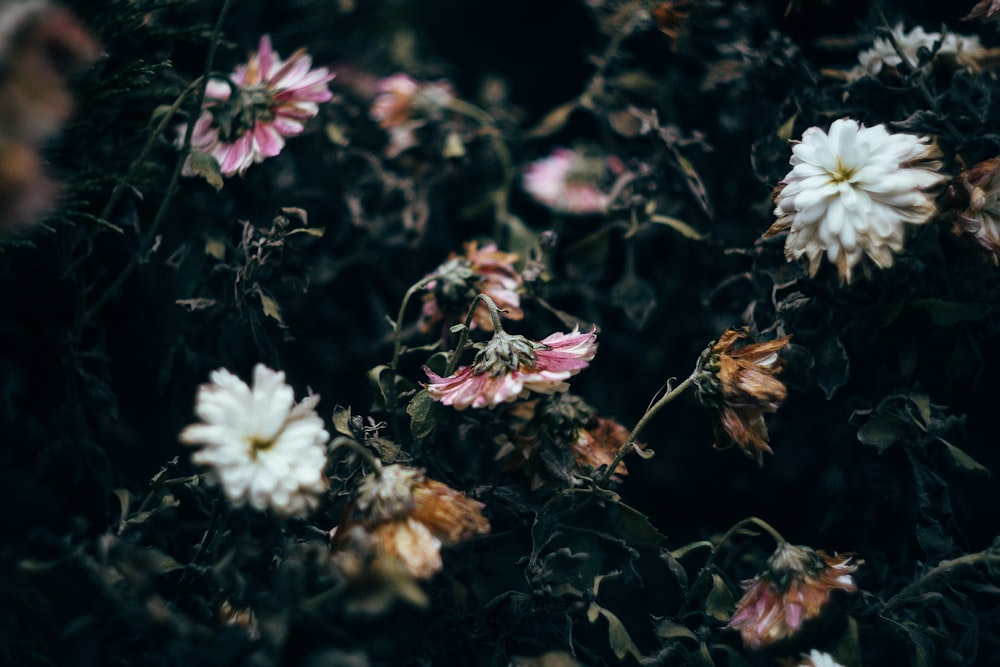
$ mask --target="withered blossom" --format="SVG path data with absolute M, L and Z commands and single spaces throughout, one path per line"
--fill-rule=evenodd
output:
M 524 313 L 520 306 L 520 295 L 518 291 L 523 286 L 523 279 L 514 266 L 518 259 L 517 254 L 500 251 L 495 244 L 487 244 L 480 248 L 475 241 L 465 244 L 465 256 L 458 256 L 453 253 L 446 262 L 434 271 L 440 277 L 426 285 L 427 290 L 419 324 L 420 330 L 426 332 L 444 319 L 448 325 L 463 320 L 473 299 L 480 293 L 488 295 L 500 310 L 503 317 L 514 321 L 523 319 Z M 479 303 L 471 325 L 492 332 L 493 324 L 489 307 L 484 303 Z
M 978 37 L 973 35 L 968 36 L 947 32 L 943 35 L 936 32 L 926 32 L 923 27 L 917 26 L 909 31 L 905 31 L 901 22 L 892 28 L 892 37 L 895 43 L 887 37 L 877 37 L 870 48 L 859 53 L 858 59 L 859 63 L 847 75 L 848 81 L 854 81 L 868 75 L 900 79 L 899 68 L 904 65 L 915 67 L 921 63 L 921 54 L 925 52 L 930 53 L 937 46 L 933 59 L 935 64 L 947 62 L 951 64 L 953 69 L 978 69 L 977 58 L 983 51 L 983 47 Z M 900 50 L 906 61 L 900 56 Z
M 697 396 L 702 404 L 714 411 L 716 447 L 724 447 L 734 444 L 761 466 L 764 452 L 773 453 L 769 445 L 768 431 L 763 414 L 776 412 L 786 397 L 787 391 L 784 384 L 774 376 L 783 370 L 784 362 L 779 355 L 791 339 L 790 335 L 766 342 L 758 343 L 745 342 L 749 337 L 749 327 L 728 330 L 702 353 L 694 382 Z
M 544 394 L 566 391 L 569 386 L 565 381 L 587 367 L 597 352 L 596 334 L 593 330 L 584 334 L 576 330 L 569 333 L 555 332 L 541 341 L 531 340 L 523 336 L 507 334 L 502 328 L 496 328 L 491 339 L 479 350 L 471 366 L 464 366 L 448 377 L 443 377 L 424 367 L 430 382 L 424 385 L 432 399 L 457 409 L 492 407 L 527 396 L 532 391 Z
M 531 163 L 523 175 L 522 184 L 525 191 L 540 203 L 557 212 L 574 215 L 586 215 L 604 213 L 610 202 L 609 191 L 613 179 L 625 171 L 625 167 L 617 157 L 600 154 L 594 154 L 590 151 L 555 148 L 549 156 Z
M 9 230 L 34 222 L 52 209 L 60 189 L 44 168 L 41 149 L 45 141 L 57 133 L 73 112 L 74 100 L 67 82 L 72 75 L 97 60 L 100 54 L 100 45 L 69 11 L 42 0 L 0 4 L 0 230 Z
M 541 487 L 547 479 L 554 478 L 565 484 L 575 485 L 581 482 L 573 473 L 586 474 L 612 463 L 618 451 L 628 441 L 629 431 L 616 421 L 598 416 L 595 410 L 580 398 L 570 393 L 564 393 L 513 403 L 506 414 L 510 427 L 509 432 L 498 435 L 495 440 L 500 447 L 495 459 L 503 461 L 506 470 L 522 470 L 530 476 L 533 489 Z M 614 471 L 612 479 L 619 482 L 628 472 L 624 462 L 620 462 Z
M 388 157 L 393 157 L 418 144 L 415 131 L 450 106 L 455 98 L 455 93 L 450 83 L 445 81 L 427 82 L 418 81 L 403 73 L 398 73 L 377 82 L 378 92 L 372 104 L 369 114 L 389 135 L 390 141 L 386 151 Z
M 737 604 L 737 608 L 727 627 L 739 630 L 744 644 L 751 649 L 760 649 L 796 634 L 804 623 L 819 616 L 829 601 L 834 590 L 840 590 L 850 593 L 858 591 L 851 575 L 863 561 L 854 562 L 854 554 L 831 556 L 822 551 L 816 551 L 808 547 L 781 543 L 769 558 L 760 574 L 750 580 L 743 582 L 745 593 Z
M 953 233 L 960 237 L 971 240 L 991 255 L 993 263 L 997 263 L 1000 252 L 1000 157 L 995 157 L 979 163 L 960 173 L 948 187 L 945 192 L 944 200 L 949 209 Z
M 337 535 L 348 533 L 357 526 L 363 527 L 378 551 L 397 559 L 412 577 L 421 579 L 430 577 L 442 568 L 440 548 L 458 543 L 476 535 L 488 533 L 490 529 L 489 521 L 482 515 L 482 504 L 440 482 L 427 478 L 422 470 L 398 464 L 383 467 L 363 480 L 353 499 L 345 510 L 344 519 L 337 529 Z
M 980 0 L 962 20 L 996 21 L 1000 20 L 999 12 L 1000 14 L 1000 0 Z
M 672 46 L 676 49 L 676 43 L 680 36 L 686 30 L 685 23 L 691 14 L 691 6 L 688 0 L 666 0 L 653 5 L 651 12 L 657 28 L 664 34 L 672 40 Z

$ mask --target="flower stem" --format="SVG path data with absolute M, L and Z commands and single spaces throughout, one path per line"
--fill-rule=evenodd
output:
M 368 449 L 358 442 L 345 436 L 346 437 L 339 437 L 331 444 L 331 452 L 343 447 L 348 449 L 359 455 L 369 466 L 373 470 L 375 474 L 380 476 L 383 468 L 382 461 L 371 453 Z
M 697 370 L 675 388 L 670 388 L 668 382 L 668 389 L 667 393 L 646 410 L 644 414 L 630 433 L 627 441 L 618 451 L 611 463 L 605 470 L 600 479 L 601 482 L 607 482 L 611 477 L 628 452 L 635 449 L 638 436 L 655 415 L 665 406 L 671 402 L 692 385 L 697 374 Z
M 409 301 L 415 293 L 440 277 L 439 275 L 435 273 L 422 279 L 410 287 L 404 295 L 399 309 L 395 323 L 394 340 L 394 352 L 390 367 L 394 372 L 397 368 L 399 359 L 401 355 L 402 345 L 402 336 L 403 320 L 405 316 L 405 312 Z
M 487 294 L 481 293 L 476 295 L 472 302 L 467 315 L 465 324 L 462 330 L 458 343 L 449 358 L 449 362 L 443 376 L 448 377 L 452 375 L 457 367 L 458 363 L 468 341 L 469 333 L 475 313 L 481 301 L 485 303 L 489 308 L 494 328 L 494 332 L 503 332 L 500 316 L 500 312 L 494 301 Z

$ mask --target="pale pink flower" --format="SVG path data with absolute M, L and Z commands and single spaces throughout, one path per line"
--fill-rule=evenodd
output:
M 389 134 L 390 140 L 386 152 L 389 157 L 393 157 L 418 144 L 415 131 L 426 123 L 428 119 L 438 115 L 451 104 L 455 97 L 454 90 L 447 81 L 427 82 L 420 82 L 403 73 L 397 73 L 378 82 L 378 92 L 372 104 L 369 115 Z
M 804 622 L 819 616 L 835 589 L 850 593 L 857 592 L 857 587 L 851 575 L 857 568 L 852 554 L 830 556 L 822 551 L 815 551 L 811 548 L 782 543 L 768 560 L 762 573 L 751 580 L 743 582 L 745 593 L 738 603 L 736 612 L 726 627 L 739 629 L 745 645 L 752 649 L 758 649 L 796 634 Z
M 461 367 L 451 376 L 441 377 L 425 367 L 430 382 L 424 385 L 433 399 L 457 409 L 491 407 L 525 397 L 532 391 L 547 394 L 566 391 L 568 387 L 566 380 L 588 366 L 596 353 L 597 344 L 595 331 L 586 332 L 555 333 L 540 341 L 533 341 L 519 335 L 511 335 L 498 328 L 493 337 L 478 353 L 472 365 Z
M 318 104 L 329 100 L 333 97 L 327 85 L 335 76 L 325 68 L 312 69 L 312 58 L 301 48 L 287 60 L 283 61 L 272 47 L 269 36 L 261 37 L 258 52 L 251 52 L 248 63 L 237 67 L 228 81 L 213 79 L 207 83 L 205 107 L 194 127 L 191 144 L 192 151 L 208 153 L 217 161 L 223 175 L 243 174 L 253 164 L 278 155 L 285 145 L 285 138 L 302 134 L 306 122 L 318 114 Z M 180 126 L 178 143 L 182 143 L 187 126 Z M 185 175 L 191 175 L 190 160 L 185 166 Z
M 454 254 L 434 272 L 441 277 L 427 284 L 427 291 L 419 325 L 422 331 L 429 331 L 432 325 L 444 319 L 449 325 L 459 321 L 466 313 L 473 299 L 480 293 L 486 294 L 502 312 L 503 317 L 512 320 L 522 320 L 524 315 L 520 305 L 520 295 L 518 291 L 523 284 L 523 279 L 513 266 L 518 259 L 518 254 L 499 251 L 496 244 L 487 244 L 480 249 L 474 241 L 465 244 L 465 257 L 460 257 Z M 471 325 L 493 331 L 492 317 L 489 308 L 485 303 L 481 303 L 476 310 Z
M 550 155 L 530 164 L 522 179 L 523 189 L 539 202 L 555 211 L 569 214 L 586 215 L 604 212 L 610 201 L 606 188 L 614 176 L 625 170 L 619 159 L 613 157 L 589 155 L 582 152 L 558 147 Z

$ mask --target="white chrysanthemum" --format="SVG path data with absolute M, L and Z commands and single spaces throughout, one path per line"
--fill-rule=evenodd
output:
M 920 50 L 924 48 L 931 52 L 937 42 L 941 42 L 939 49 L 935 53 L 935 57 L 949 56 L 967 68 L 974 63 L 971 53 L 983 49 L 978 36 L 966 36 L 948 32 L 943 36 L 938 32 L 927 33 L 922 27 L 918 26 L 905 33 L 901 22 L 892 29 L 892 35 L 909 64 L 915 67 L 920 61 Z M 903 62 L 892 42 L 888 37 L 877 37 L 870 48 L 859 53 L 859 64 L 849 72 L 849 80 L 854 81 L 866 75 L 879 75 L 884 68 L 898 68 Z
M 810 277 L 816 275 L 824 252 L 837 267 L 842 281 L 850 282 L 853 268 L 867 255 L 880 269 L 893 264 L 893 254 L 903 250 L 904 224 L 923 224 L 935 213 L 933 200 L 926 190 L 942 182 L 945 178 L 936 171 L 940 164 L 930 160 L 939 154 L 927 138 L 906 134 L 891 134 L 881 125 L 867 128 L 850 119 L 839 119 L 832 124 L 828 134 L 817 127 L 808 128 L 794 148 L 790 163 L 793 167 L 775 193 L 777 220 L 765 236 L 789 230 L 784 252 L 789 261 L 808 257 Z
M 805 657 L 799 667 L 844 667 L 837 662 L 830 654 L 817 650 L 813 649 L 807 657 Z
M 285 383 L 285 375 L 258 364 L 254 370 L 254 383 L 252 388 L 227 370 L 221 368 L 210 375 L 211 383 L 202 385 L 197 393 L 196 412 L 203 422 L 187 426 L 179 436 L 185 444 L 200 444 L 204 447 L 192 456 L 193 462 L 212 468 L 228 499 L 237 507 L 247 503 L 259 510 L 271 509 L 284 516 L 302 516 L 317 505 L 319 497 L 326 489 L 324 470 L 327 462 L 325 444 L 330 438 L 314 408 L 319 400 L 319 395 L 310 395 L 296 405 L 293 389 Z

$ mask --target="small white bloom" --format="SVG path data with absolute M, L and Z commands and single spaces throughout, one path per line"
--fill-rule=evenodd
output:
M 925 191 L 945 180 L 936 170 L 941 164 L 930 160 L 938 155 L 936 147 L 928 143 L 928 138 L 905 134 L 890 134 L 882 124 L 868 128 L 851 119 L 838 119 L 832 124 L 828 134 L 817 127 L 808 128 L 794 148 L 790 163 L 793 167 L 776 190 L 774 215 L 778 218 L 765 237 L 789 230 L 784 252 L 789 262 L 805 256 L 809 259 L 809 276 L 815 276 L 824 252 L 837 267 L 842 281 L 850 282 L 852 270 L 866 255 L 881 269 L 893 264 L 893 254 L 903 250 L 904 224 L 924 224 L 935 212 L 933 198 Z
M 840 663 L 836 662 L 830 654 L 817 650 L 813 649 L 807 658 L 806 656 L 799 667 L 843 667 Z
M 210 375 L 211 383 L 202 385 L 198 391 L 195 410 L 203 422 L 186 427 L 179 436 L 183 443 L 204 445 L 192 458 L 195 463 L 212 468 L 228 499 L 237 507 L 247 503 L 261 511 L 269 508 L 284 516 L 303 516 L 317 505 L 319 497 L 326 489 L 324 470 L 327 462 L 325 445 L 329 437 L 322 420 L 314 410 L 320 396 L 310 395 L 296 405 L 293 389 L 285 383 L 285 375 L 258 364 L 254 370 L 253 388 L 225 369 L 216 370 Z
M 920 61 L 920 51 L 923 47 L 932 53 L 936 43 L 941 42 L 939 49 L 935 53 L 935 57 L 950 57 L 965 67 L 975 65 L 971 53 L 983 49 L 978 36 L 964 36 L 949 32 L 943 36 L 938 32 L 927 33 L 922 27 L 918 26 L 905 33 L 901 22 L 892 29 L 892 35 L 909 65 L 916 66 Z M 903 62 L 889 37 L 876 37 L 871 48 L 861 52 L 858 57 L 859 64 L 850 71 L 848 77 L 851 82 L 868 75 L 878 76 L 885 68 L 898 68 Z

